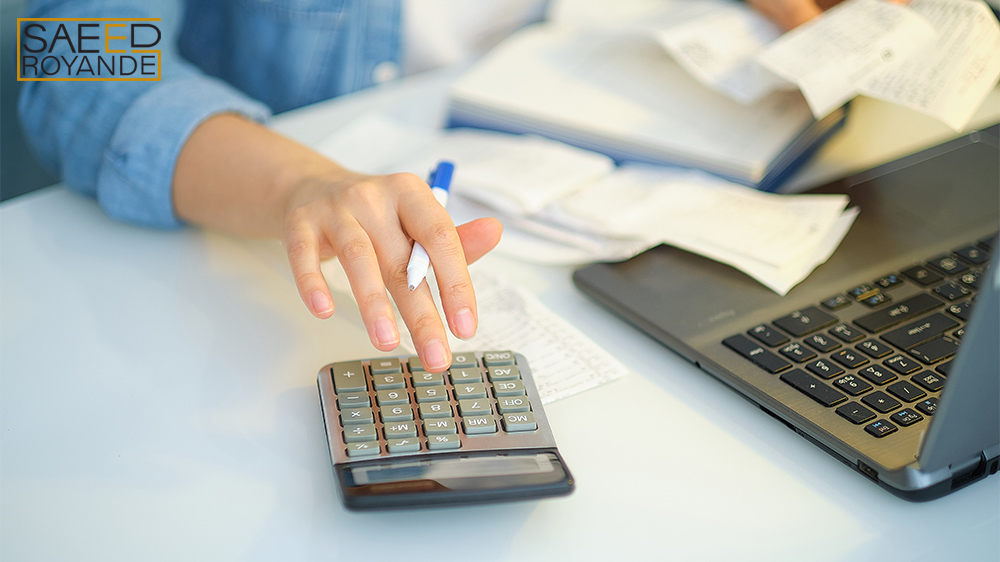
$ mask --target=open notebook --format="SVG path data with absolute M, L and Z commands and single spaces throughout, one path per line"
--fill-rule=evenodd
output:
M 592 265 L 576 271 L 574 281 L 585 292 L 723 382 L 815 444 L 896 495 L 914 501 L 932 500 L 997 472 L 1000 449 L 1000 336 L 1000 268 L 995 255 L 1000 218 L 1000 151 L 995 133 L 978 132 L 813 191 L 847 193 L 861 214 L 835 254 L 800 285 L 781 298 L 733 268 L 663 245 L 625 262 Z

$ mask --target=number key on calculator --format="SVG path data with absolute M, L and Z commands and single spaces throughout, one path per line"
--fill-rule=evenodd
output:
M 559 454 L 525 357 L 509 351 L 489 351 L 480 353 L 455 353 L 449 371 L 433 374 L 423 369 L 418 357 L 393 357 L 332 363 L 321 368 L 318 383 L 330 451 L 342 499 L 349 509 L 365 509 L 477 503 L 566 495 L 574 489 L 574 481 Z

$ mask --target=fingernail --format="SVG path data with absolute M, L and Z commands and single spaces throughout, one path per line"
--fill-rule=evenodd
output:
M 473 337 L 476 332 L 476 326 L 472 311 L 468 308 L 463 308 L 456 313 L 454 317 L 454 324 L 457 332 L 457 336 L 463 339 L 468 339 Z
M 315 314 L 326 314 L 332 311 L 332 301 L 325 293 L 319 290 L 315 290 L 311 295 L 310 300 Z
M 424 348 L 423 364 L 427 369 L 432 371 L 444 369 L 448 364 L 447 353 L 443 344 L 440 340 L 435 339 L 427 343 Z
M 375 325 L 375 335 L 377 341 L 380 346 L 393 346 L 399 343 L 399 335 L 395 323 L 385 316 L 377 318 Z

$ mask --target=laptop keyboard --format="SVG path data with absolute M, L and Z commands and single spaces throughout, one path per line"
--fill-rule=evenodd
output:
M 818 303 L 725 339 L 723 344 L 756 365 L 827 408 L 833 408 L 846 422 L 861 425 L 874 438 L 883 438 L 933 415 L 969 318 L 982 273 L 987 264 L 995 236 L 974 243 L 856 287 Z M 859 305 L 871 310 L 847 322 L 840 319 L 837 313 Z M 913 284 L 922 291 L 900 299 L 897 288 Z

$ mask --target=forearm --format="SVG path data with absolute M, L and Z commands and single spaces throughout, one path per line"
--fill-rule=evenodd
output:
M 256 123 L 234 114 L 219 114 L 206 120 L 195 129 L 181 150 L 174 173 L 172 194 L 176 215 L 186 222 L 246 236 L 280 238 L 292 190 L 307 178 L 322 178 L 333 182 L 353 174 L 311 150 Z

